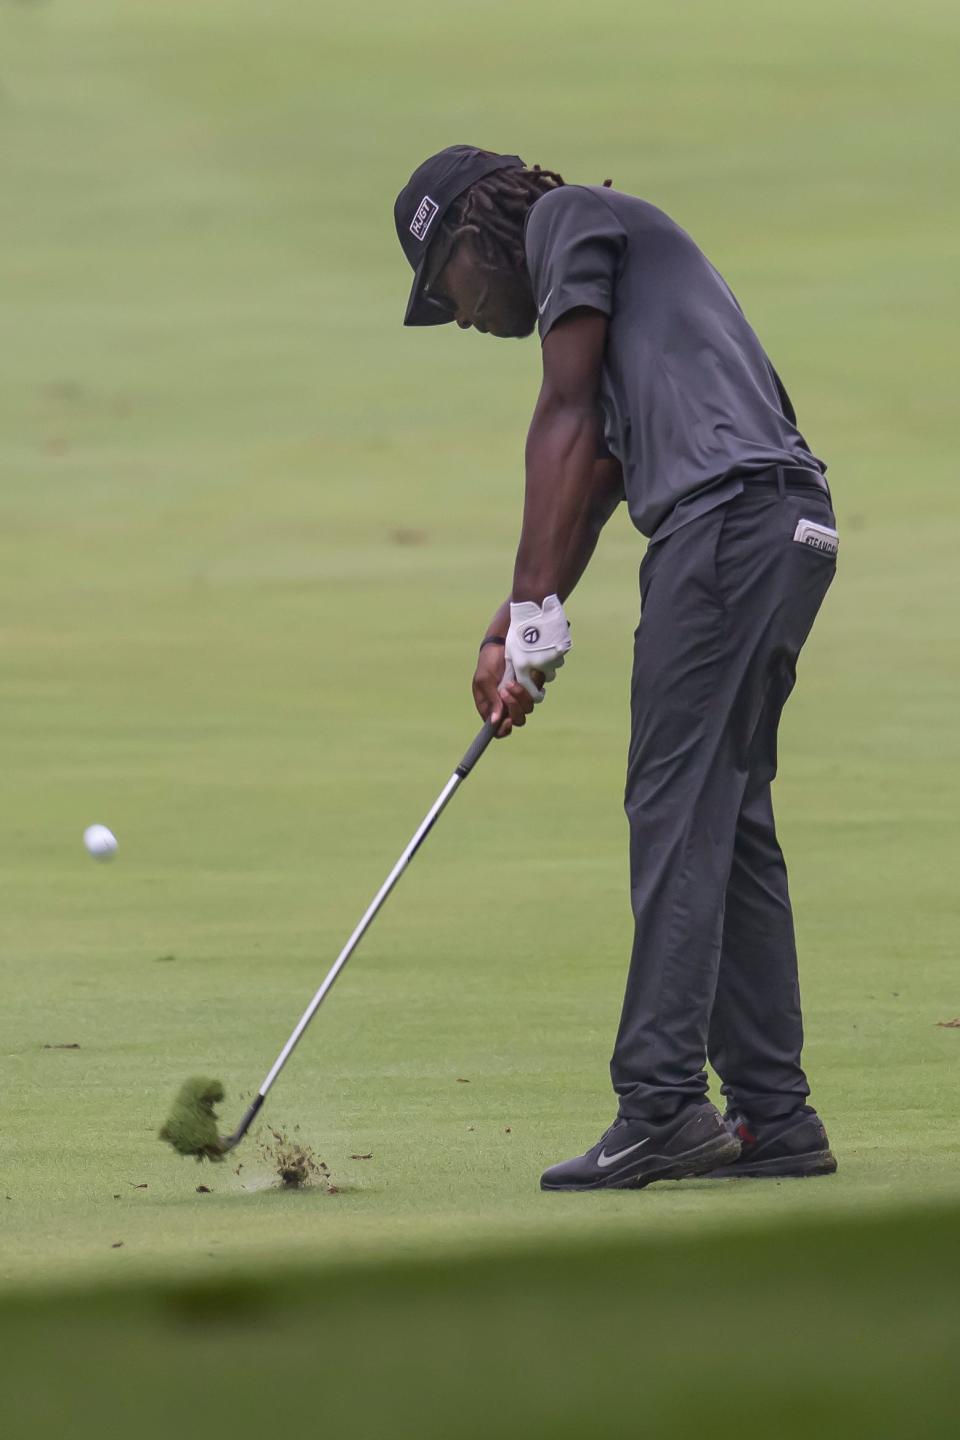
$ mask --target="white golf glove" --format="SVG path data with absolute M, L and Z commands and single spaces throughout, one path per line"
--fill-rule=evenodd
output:
M 545 683 L 551 682 L 564 662 L 564 656 L 571 646 L 569 627 L 560 599 L 555 594 L 545 597 L 542 607 L 533 602 L 510 603 L 511 621 L 506 639 L 503 684 L 516 679 L 538 704 L 544 699 L 544 691 L 538 687 L 532 676 L 532 671 L 541 671 Z

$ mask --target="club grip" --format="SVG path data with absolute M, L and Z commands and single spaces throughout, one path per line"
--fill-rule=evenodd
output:
M 457 767 L 455 773 L 462 779 L 466 778 L 496 735 L 496 727 L 486 722 L 469 747 Z

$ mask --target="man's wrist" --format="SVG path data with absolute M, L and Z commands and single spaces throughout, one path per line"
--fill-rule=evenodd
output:
M 482 652 L 483 648 L 490 645 L 496 645 L 505 647 L 506 643 L 506 637 L 495 634 L 487 634 L 481 642 L 479 648 Z
M 557 584 L 554 576 L 538 576 L 531 573 L 530 575 L 515 574 L 512 592 L 513 603 L 532 603 L 541 607 L 549 594 L 557 593 Z

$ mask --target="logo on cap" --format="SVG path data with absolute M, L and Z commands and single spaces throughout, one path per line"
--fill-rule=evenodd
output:
M 409 228 L 414 237 L 422 242 L 426 239 L 427 233 L 439 209 L 438 205 L 428 196 L 424 196 L 416 212 Z

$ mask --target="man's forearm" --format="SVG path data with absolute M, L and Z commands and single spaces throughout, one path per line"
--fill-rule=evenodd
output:
M 560 569 L 558 588 L 555 592 L 559 597 L 564 603 L 575 588 L 585 571 L 595 551 L 602 526 L 595 521 L 592 515 L 586 515 L 570 536 L 565 556 Z
M 594 553 L 602 530 L 617 508 L 623 498 L 623 482 L 619 464 L 611 458 L 594 462 L 588 508 L 581 512 L 567 539 L 566 549 L 558 573 L 558 586 L 555 592 L 564 603 L 581 579 Z M 505 636 L 510 624 L 510 600 L 521 597 L 513 595 L 508 597 L 493 615 L 485 631 L 486 635 Z
M 566 552 L 559 571 L 558 587 L 555 592 L 564 603 L 575 588 L 586 569 L 595 551 L 606 514 L 601 517 L 591 512 L 582 519 L 569 538 Z M 484 635 L 505 637 L 510 624 L 510 605 L 512 597 L 508 597 L 496 611 L 487 626 Z
M 599 432 L 595 408 L 578 405 L 543 403 L 542 397 L 527 436 L 526 481 L 523 526 L 514 569 L 513 599 L 542 602 L 546 595 L 561 593 L 570 549 L 580 552 L 579 538 L 590 519 L 592 470 Z M 579 578 L 582 566 L 573 579 Z

